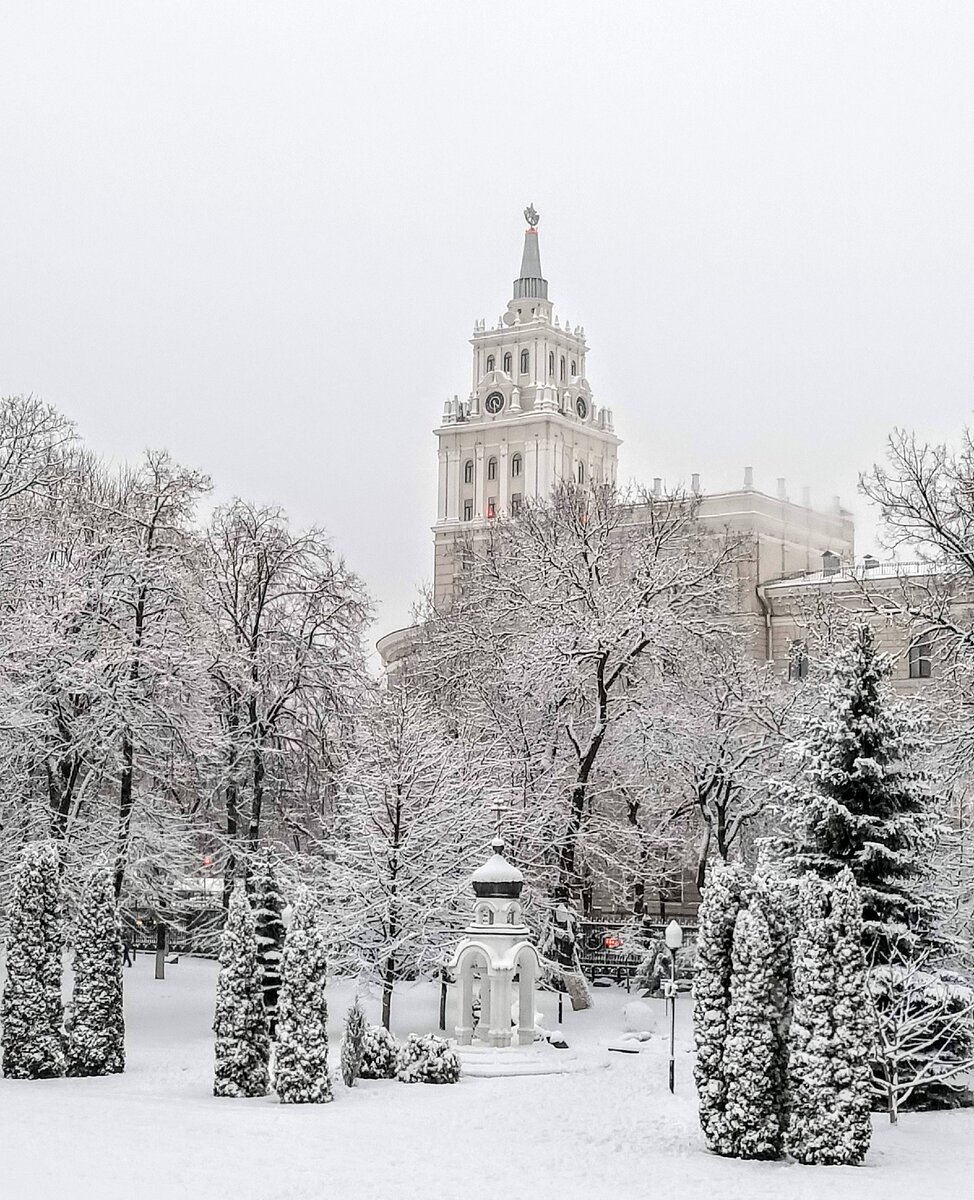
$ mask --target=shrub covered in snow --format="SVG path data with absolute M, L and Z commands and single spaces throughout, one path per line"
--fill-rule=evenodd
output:
M 275 1086 L 281 1103 L 324 1103 L 333 1099 L 328 1069 L 327 1005 L 325 996 L 326 964 L 324 941 L 309 898 L 306 894 L 296 902 L 284 945 L 278 1014 L 275 1062 Z
M 341 1049 L 341 1070 L 345 1086 L 353 1087 L 361 1071 L 364 1048 L 364 1038 L 367 1026 L 364 1013 L 357 995 L 347 1014 Z
M 268 1065 L 270 1045 L 258 964 L 255 917 L 242 886 L 238 881 L 232 893 L 220 947 L 220 961 L 214 1029 L 216 1034 L 214 1095 L 229 1097 L 249 1097 L 266 1095 L 268 1091 Z
M 63 938 L 61 919 L 59 856 L 53 841 L 28 844 L 23 850 L 14 879 L 10 904 L 10 924 L 7 941 L 6 980 L 1 1004 L 3 1071 L 8 1078 L 35 1079 L 62 1076 L 65 1072 L 61 978 Z
M 125 1026 L 124 1022 L 121 945 L 112 869 L 105 863 L 94 868 L 87 879 L 80 898 L 74 929 L 74 979 L 68 1049 L 68 1074 L 74 1076 L 97 1076 L 122 1072 L 125 1065 Z
M 247 890 L 255 915 L 259 966 L 261 973 L 263 997 L 271 1035 L 274 1036 L 281 977 L 281 963 L 285 934 L 285 929 L 282 914 L 287 902 L 279 883 L 270 853 L 265 849 L 254 856 L 247 884 Z
M 734 1154 L 736 1142 L 726 1116 L 727 1084 L 724 1071 L 724 1055 L 731 998 L 732 950 L 734 927 L 748 881 L 746 873 L 739 867 L 718 865 L 711 872 L 698 913 L 697 963 L 693 986 L 693 1017 L 697 1056 L 694 1071 L 698 1094 L 700 1122 L 708 1147 L 718 1153 Z
M 399 1059 L 399 1043 L 393 1034 L 383 1026 L 368 1026 L 363 1035 L 361 1068 L 359 1074 L 361 1078 L 374 1079 L 390 1079 L 396 1077 Z
M 868 1148 L 870 1135 L 869 1053 L 871 1048 L 863 1003 L 866 987 L 865 965 L 861 948 L 860 902 L 853 878 L 848 873 L 834 888 L 813 875 L 803 878 L 799 890 L 801 927 L 794 944 L 793 969 L 794 1000 L 789 1040 L 790 1115 L 786 1141 L 789 1152 L 800 1162 L 811 1164 L 856 1164 L 862 1160 Z
M 402 1083 L 452 1084 L 459 1081 L 461 1074 L 461 1065 L 458 1055 L 446 1040 L 433 1035 L 410 1034 L 407 1040 L 400 1049 L 397 1076 Z

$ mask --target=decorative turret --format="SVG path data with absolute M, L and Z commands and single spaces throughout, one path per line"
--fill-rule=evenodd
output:
M 537 226 L 541 218 L 531 203 L 523 212 L 529 226 L 525 231 L 521 268 L 519 278 L 514 281 L 514 299 L 547 299 L 547 282 L 542 276 Z
M 479 898 L 519 898 L 523 886 L 524 878 L 522 873 L 502 855 L 504 840 L 498 836 L 492 842 L 493 855 L 471 875 L 471 880 L 475 895 Z

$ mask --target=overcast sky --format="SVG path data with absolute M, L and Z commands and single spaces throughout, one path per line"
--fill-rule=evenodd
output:
M 855 495 L 857 473 L 881 455 L 885 434 L 896 423 L 949 439 L 967 422 L 974 395 L 974 4 L 835 2 L 521 2 L 113 3 L 13 1 L 3 5 L 0 53 L 0 392 L 34 392 L 72 416 L 93 448 L 119 459 L 159 445 L 214 476 L 216 495 L 282 503 L 298 523 L 324 525 L 379 603 L 377 634 L 406 623 L 417 587 L 431 577 L 436 458 L 433 434 L 446 395 L 469 391 L 469 338 L 474 320 L 503 312 L 519 264 L 526 203 L 541 211 L 541 255 L 556 313 L 586 327 L 594 398 L 614 409 L 623 478 L 685 480 L 697 470 L 707 491 L 740 484 L 747 464 L 765 491 L 784 475 L 794 498 L 806 483 L 823 505 L 836 493 L 860 518 L 859 553 L 875 548 L 867 511 Z

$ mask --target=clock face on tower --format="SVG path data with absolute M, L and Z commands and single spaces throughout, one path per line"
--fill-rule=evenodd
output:
M 488 414 L 495 415 L 501 411 L 504 405 L 504 397 L 502 393 L 498 392 L 492 392 L 485 398 L 485 409 Z
M 585 399 L 580 395 L 576 400 L 576 410 L 580 419 L 584 420 L 587 415 L 587 404 Z

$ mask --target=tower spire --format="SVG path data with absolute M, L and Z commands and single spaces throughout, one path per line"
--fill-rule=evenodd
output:
M 547 282 L 542 276 L 537 226 L 541 217 L 531 203 L 523 212 L 528 225 L 524 235 L 524 244 L 519 278 L 514 281 L 514 299 L 532 298 L 537 299 L 547 299 Z

